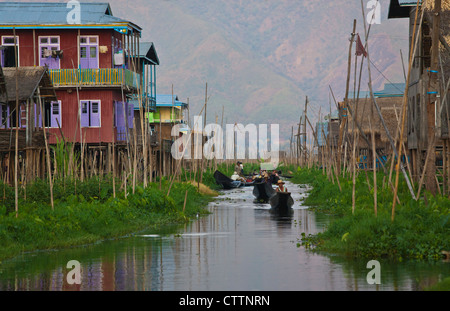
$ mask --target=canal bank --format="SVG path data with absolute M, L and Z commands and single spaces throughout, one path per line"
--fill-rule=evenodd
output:
M 3 262 L 0 273 L 0 290 L 92 290 L 213 291 L 246 291 L 250 290 L 287 291 L 358 290 L 362 291 L 391 290 L 408 291 L 422 289 L 424 284 L 430 284 L 444 273 L 447 266 L 440 262 L 430 265 L 417 262 L 394 263 L 381 260 L 381 284 L 370 285 L 367 281 L 367 260 L 352 260 L 338 256 L 331 256 L 314 253 L 302 247 L 297 247 L 301 233 L 316 234 L 325 230 L 330 221 L 330 216 L 314 212 L 304 205 L 302 200 L 310 189 L 287 182 L 287 187 L 295 194 L 294 214 L 282 217 L 271 213 L 268 204 L 253 204 L 252 186 L 222 192 L 207 208 L 210 214 L 187 223 L 150 228 L 135 235 L 74 248 L 25 254 Z M 67 285 L 66 278 L 69 271 L 66 266 L 70 260 L 77 260 L 81 266 L 81 284 Z
M 205 194 L 198 192 L 196 187 L 186 183 L 176 183 L 172 185 L 171 193 L 167 196 L 169 184 L 166 180 L 161 183 L 154 183 L 145 188 L 137 186 L 133 194 L 130 188 L 126 198 L 124 191 L 117 191 L 115 199 L 113 195 L 112 184 L 106 179 L 100 181 L 94 178 L 83 182 L 58 181 L 54 186 L 55 204 L 53 211 L 49 204 L 48 185 L 45 181 L 39 181 L 27 186 L 26 199 L 20 199 L 18 216 L 13 212 L 7 212 L 13 203 L 14 193 L 10 187 L 3 185 L 4 193 L 0 214 L 0 261 L 19 255 L 24 252 L 72 247 L 94 243 L 107 239 L 113 239 L 132 234 L 141 230 L 160 226 L 172 223 L 185 223 L 200 215 L 207 213 L 206 206 L 213 198 L 212 193 Z
M 383 176 L 378 177 L 378 194 L 377 209 L 374 208 L 374 191 L 370 184 L 371 180 L 365 174 L 360 174 L 356 180 L 355 186 L 354 205 L 352 194 L 353 183 L 341 178 L 337 179 L 335 175 L 333 180 L 329 179 L 318 169 L 299 168 L 295 172 L 293 181 L 297 183 L 306 183 L 310 185 L 311 189 L 304 203 L 309 205 L 319 214 L 333 215 L 333 220 L 324 232 L 313 234 L 302 234 L 300 245 L 319 253 L 335 254 L 342 257 L 356 260 L 373 259 L 383 259 L 395 262 L 401 265 L 404 260 L 413 260 L 421 262 L 426 265 L 433 265 L 437 262 L 443 262 L 445 272 L 437 282 L 443 282 L 447 284 L 450 276 L 448 255 L 450 247 L 450 200 L 439 196 L 435 197 L 425 194 L 424 199 L 415 200 L 411 199 L 404 183 L 400 182 L 399 201 L 405 203 L 397 206 L 396 217 L 393 221 L 391 208 L 393 196 L 390 190 L 382 184 Z M 446 284 L 445 289 L 450 290 Z

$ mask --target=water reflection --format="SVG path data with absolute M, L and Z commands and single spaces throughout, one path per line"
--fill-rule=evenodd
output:
M 366 283 L 367 270 L 365 261 L 350 261 L 336 257 L 314 254 L 296 246 L 301 233 L 312 234 L 324 229 L 328 221 L 326 216 L 319 217 L 302 205 L 301 199 L 307 190 L 288 183 L 289 189 L 297 189 L 293 192 L 295 202 L 293 212 L 287 215 L 278 215 L 271 213 L 269 204 L 253 204 L 252 188 L 243 188 L 225 192 L 208 207 L 213 214 L 183 226 L 169 226 L 157 231 L 149 230 L 122 239 L 106 241 L 97 244 L 56 251 L 30 253 L 2 263 L 0 267 L 0 290 L 30 290 L 101 291 L 219 290 L 381 290 L 415 290 L 425 284 L 424 277 L 438 279 L 449 272 L 449 264 L 421 265 L 416 263 L 382 264 L 382 285 L 374 286 Z M 68 270 L 65 265 L 71 260 L 78 260 L 81 264 L 81 285 L 69 285 L 66 280 Z

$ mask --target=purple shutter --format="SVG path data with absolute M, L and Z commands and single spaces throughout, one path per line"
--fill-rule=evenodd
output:
M 88 50 L 88 46 L 84 45 L 80 45 L 80 68 L 83 69 L 89 68 Z
M 93 127 L 99 127 L 100 125 L 100 102 L 98 101 L 91 101 L 90 104 L 90 126 Z
M 99 67 L 98 56 L 98 45 L 94 45 L 80 44 L 80 68 L 83 69 L 95 69 Z
M 20 128 L 25 128 L 27 127 L 26 120 L 27 120 L 26 115 L 26 106 L 22 104 L 19 107 L 20 114 L 19 115 L 19 122 Z
M 38 122 L 40 123 L 38 125 L 41 129 L 42 127 L 42 120 L 43 112 L 41 109 L 38 117 L 39 118 Z
M 61 109 L 60 102 L 56 101 L 53 101 L 51 104 L 51 119 L 50 123 L 51 127 L 58 127 L 58 123 L 59 121 L 59 126 L 63 126 L 61 124 Z
M 80 104 L 81 113 L 80 118 L 81 127 L 89 127 L 89 101 L 81 101 Z
M 126 129 L 126 125 L 124 115 L 124 110 L 123 103 L 119 101 L 116 101 L 115 112 L 116 123 L 117 135 L 117 140 L 120 141 L 125 141 L 126 139 L 126 133 L 127 133 Z
M 118 101 L 116 101 L 115 113 L 116 117 L 116 127 L 121 127 L 125 126 L 125 121 L 123 115 L 123 106 L 122 102 Z
M 99 67 L 98 62 L 98 56 L 97 58 L 98 50 L 98 46 L 90 46 L 89 49 L 89 68 L 97 68 Z

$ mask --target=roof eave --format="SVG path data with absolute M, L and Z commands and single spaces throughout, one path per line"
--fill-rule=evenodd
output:
M 389 5 L 388 18 L 389 19 L 402 18 L 406 18 L 410 16 L 410 10 L 411 6 L 402 6 L 400 5 L 398 0 L 391 0 Z

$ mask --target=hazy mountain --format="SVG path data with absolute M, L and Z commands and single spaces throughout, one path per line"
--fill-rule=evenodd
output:
M 280 123 L 284 139 L 289 139 L 292 126 L 297 130 L 297 124 L 303 109 L 306 95 L 310 98 L 309 118 L 316 121 L 320 110 L 322 116 L 329 111 L 329 85 L 339 101 L 344 97 L 349 43 L 354 19 L 357 19 L 357 30 L 364 42 L 364 26 L 360 1 L 250 0 L 168 0 L 135 0 L 131 6 L 129 1 L 119 0 L 111 2 L 113 14 L 136 21 L 144 30 L 143 39 L 154 41 L 161 61 L 158 71 L 158 92 L 170 93 L 173 84 L 174 92 L 185 100 L 189 97 L 192 115 L 198 113 L 204 102 L 206 81 L 208 84 L 208 119 L 212 122 L 217 114 L 220 123 L 223 105 L 225 112 L 224 120 L 229 123 Z M 386 20 L 389 1 L 380 1 L 382 15 L 381 24 L 371 26 L 369 45 L 370 58 L 377 68 L 372 67 L 372 77 L 375 90 L 381 89 L 388 78 L 392 82 L 404 82 L 400 53 L 400 48 L 407 60 L 408 42 L 407 20 Z M 367 89 L 367 60 L 364 65 L 363 91 Z M 352 90 L 354 71 L 352 67 Z M 366 16 L 369 10 L 364 7 Z
M 329 111 L 329 85 L 339 101 L 344 97 L 349 43 L 354 19 L 357 19 L 357 30 L 364 42 L 364 27 L 360 1 L 338 0 L 334 1 L 278 0 L 110 0 L 110 4 L 114 15 L 134 22 L 143 28 L 143 41 L 154 41 L 161 63 L 157 71 L 157 92 L 170 94 L 172 87 L 182 100 L 189 98 L 191 116 L 199 112 L 205 100 L 205 84 L 208 83 L 208 121 L 221 120 L 223 107 L 225 112 L 224 123 L 279 123 L 283 139 L 289 139 L 293 125 L 297 130 L 297 124 L 303 109 L 306 94 L 310 100 L 308 115 L 312 123 Z M 380 89 L 388 79 L 393 82 L 404 82 L 400 56 L 401 48 L 406 61 L 408 53 L 407 20 L 386 20 L 389 0 L 381 0 L 382 23 L 371 27 L 369 45 L 370 56 L 377 69 L 371 67 L 375 90 Z M 363 78 L 362 89 L 367 90 L 367 79 Z M 354 71 L 352 67 L 352 90 Z M 368 1 L 362 0 L 365 7 Z M 383 72 L 384 78 L 378 71 Z

